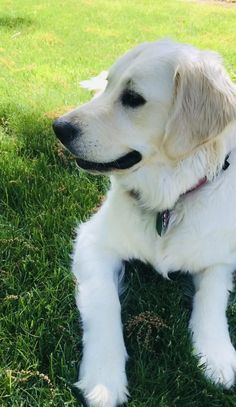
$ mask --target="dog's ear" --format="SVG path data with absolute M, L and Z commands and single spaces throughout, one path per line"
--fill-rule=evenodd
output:
M 222 132 L 228 123 L 236 117 L 236 88 L 226 73 L 224 68 L 218 55 L 213 53 L 200 51 L 198 55 L 189 62 L 186 54 L 186 62 L 180 62 L 175 72 L 174 83 L 175 88 L 173 104 L 166 130 L 164 141 L 164 150 L 169 158 L 176 160 L 186 157 L 198 147 L 212 139 Z

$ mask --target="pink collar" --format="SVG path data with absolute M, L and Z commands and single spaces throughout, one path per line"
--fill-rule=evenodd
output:
M 163 236 L 164 235 L 168 227 L 170 220 L 171 215 L 171 211 L 168 209 L 157 213 L 156 222 L 156 229 L 159 236 Z M 205 176 L 205 177 L 200 179 L 197 184 L 192 187 L 192 188 L 188 190 L 184 193 L 179 196 L 182 197 L 186 195 L 199 189 L 199 188 L 207 183 L 207 177 Z
M 181 195 L 185 195 L 198 189 L 202 186 L 206 184 L 208 180 L 206 176 L 202 178 L 201 178 L 195 186 L 194 186 L 189 190 L 183 194 Z
M 165 233 L 168 227 L 171 215 L 171 213 L 169 209 L 157 213 L 156 222 L 156 229 L 159 236 L 163 236 Z M 193 192 L 197 190 L 208 182 L 208 180 L 206 176 L 198 180 L 197 184 L 180 196 L 184 196 L 191 192 Z M 228 154 L 225 159 L 222 169 L 224 172 L 229 167 L 230 163 L 228 162 L 229 154 Z

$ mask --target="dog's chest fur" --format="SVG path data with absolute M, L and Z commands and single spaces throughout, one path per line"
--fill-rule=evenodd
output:
M 181 270 L 195 273 L 217 263 L 236 263 L 236 196 L 234 192 L 236 188 L 236 154 L 232 153 L 230 159 L 231 163 L 230 167 L 226 172 L 222 172 L 215 180 L 179 199 L 171 212 L 171 219 L 167 230 L 160 238 L 156 229 L 156 221 L 157 211 L 144 209 L 140 204 L 137 196 L 133 196 L 119 185 L 115 185 L 109 193 L 104 209 L 109 215 L 110 222 L 108 226 L 107 235 L 111 233 L 117 242 L 116 247 L 120 247 L 120 255 L 126 259 L 137 258 L 152 265 L 159 272 L 165 276 L 171 271 Z

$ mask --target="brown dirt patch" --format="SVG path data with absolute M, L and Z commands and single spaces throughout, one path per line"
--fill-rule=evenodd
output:
M 232 8 L 236 9 L 236 0 L 189 0 L 187 1 L 200 3 L 205 4 L 203 3 L 209 4 L 221 6 L 228 8 Z

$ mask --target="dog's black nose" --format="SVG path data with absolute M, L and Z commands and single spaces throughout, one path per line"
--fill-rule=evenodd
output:
M 56 135 L 61 142 L 65 145 L 67 145 L 80 135 L 80 128 L 75 125 L 64 120 L 58 119 L 54 121 L 53 125 L 53 129 Z

